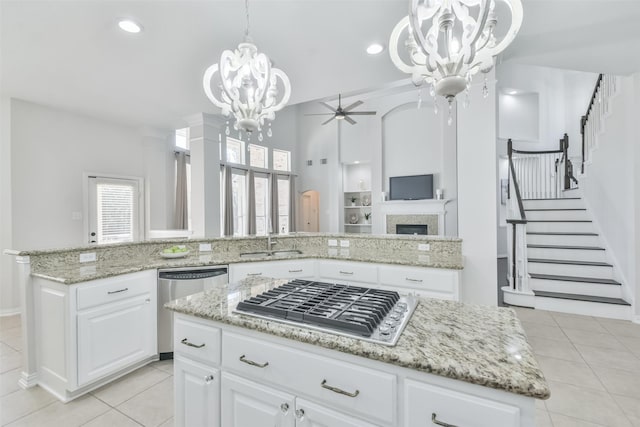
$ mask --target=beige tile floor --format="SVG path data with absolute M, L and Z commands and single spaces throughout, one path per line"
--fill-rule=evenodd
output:
M 551 389 L 552 397 L 545 401 L 537 401 L 536 427 L 597 427 L 640 426 L 640 326 L 628 322 L 528 309 L 515 308 Z M 21 362 L 20 321 L 18 316 L 0 318 L 0 426 L 88 426 L 92 427 L 113 426 L 171 426 L 173 422 L 172 363 L 168 361 L 154 363 L 138 370 L 117 381 L 65 405 L 40 388 L 21 390 L 17 385 Z

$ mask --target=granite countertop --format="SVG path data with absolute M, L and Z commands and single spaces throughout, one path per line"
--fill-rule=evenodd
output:
M 193 295 L 169 303 L 164 306 L 177 312 L 254 330 L 407 368 L 540 399 L 547 399 L 550 395 L 549 388 L 530 347 L 520 323 L 512 309 L 473 305 L 437 299 L 420 298 L 416 309 L 400 338 L 396 346 L 392 347 L 289 325 L 273 321 L 232 313 L 238 302 L 286 282 L 285 280 L 258 280 L 254 279 Z
M 162 258 L 159 254 L 145 258 L 135 258 L 117 259 L 111 262 L 98 262 L 82 264 L 75 263 L 62 266 L 54 266 L 31 272 L 33 276 L 39 277 L 69 285 L 86 281 L 112 277 L 117 275 L 158 268 L 173 268 L 206 266 L 250 262 L 264 262 L 282 260 L 309 259 L 316 258 L 349 261 L 365 262 L 448 269 L 463 269 L 462 258 L 458 256 L 445 256 L 416 251 L 402 251 L 366 250 L 329 248 L 320 250 L 311 251 L 300 254 L 262 258 L 257 257 L 249 258 L 242 257 L 236 252 L 198 254 L 193 253 L 184 258 L 172 259 Z

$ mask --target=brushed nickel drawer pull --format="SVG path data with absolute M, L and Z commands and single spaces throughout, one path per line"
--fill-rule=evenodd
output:
M 244 363 L 261 368 L 264 368 L 268 366 L 270 362 L 266 362 L 261 364 L 248 359 L 246 359 L 245 355 L 241 355 L 243 356 L 240 356 L 239 360 Z
M 289 270 L 289 273 L 298 273 L 303 271 L 303 269 L 299 269 L 295 270 Z
M 260 273 L 247 273 L 247 276 L 261 276 L 262 274 L 262 272 L 258 272 Z
M 197 348 L 201 348 L 205 346 L 205 343 L 198 345 L 188 342 L 187 338 L 185 338 L 180 342 L 183 344 L 192 347 Z
M 109 291 L 106 293 L 110 294 L 114 294 L 123 292 L 128 291 L 128 288 L 124 288 L 119 290 L 113 291 Z
M 322 387 L 329 390 L 339 394 L 345 395 L 351 397 L 356 397 L 359 395 L 360 391 L 356 389 L 356 391 L 352 393 L 341 389 L 336 387 L 331 386 L 326 384 L 327 383 L 326 379 L 324 379 L 321 384 Z
M 455 425 L 447 423 L 437 420 L 437 415 L 436 413 L 432 413 L 432 417 L 431 420 L 433 424 L 438 425 L 444 427 L 458 427 Z
M 347 275 L 352 275 L 355 273 L 351 272 L 343 271 L 339 271 L 340 274 Z
M 421 283 L 423 282 L 423 279 L 415 279 L 407 277 L 406 276 L 405 280 L 410 282 L 414 282 Z

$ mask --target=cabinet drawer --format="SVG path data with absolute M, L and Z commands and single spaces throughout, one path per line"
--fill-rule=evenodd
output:
M 405 383 L 405 427 L 411 427 L 421 425 L 430 425 L 434 413 L 438 421 L 458 426 L 491 427 L 499 426 L 504 427 L 515 427 L 520 426 L 520 409 L 516 407 L 439 387 L 407 379 Z
M 379 267 L 379 272 L 380 284 L 400 287 L 405 288 L 415 289 L 416 293 L 427 296 L 437 296 L 446 294 L 451 295 L 457 295 L 458 283 L 458 272 L 447 270 L 427 268 L 392 266 L 385 265 Z
M 311 278 L 315 276 L 315 260 L 305 259 L 307 260 L 288 260 L 278 261 L 256 262 L 237 264 L 230 265 L 230 282 L 237 282 L 248 277 L 256 276 L 276 278 Z
M 353 262 L 327 261 L 319 261 L 319 276 L 326 279 L 342 281 L 343 282 L 359 282 L 372 284 L 376 284 L 378 281 L 378 269 L 376 265 Z
M 220 351 L 221 333 L 220 329 L 195 321 L 176 316 L 174 319 L 174 352 L 196 359 L 209 364 L 220 365 Z
M 146 293 L 150 293 L 156 296 L 156 270 L 149 270 L 140 272 L 118 276 L 110 278 L 93 281 L 77 288 L 77 309 L 80 310 L 129 298 Z
M 355 412 L 363 416 L 376 419 L 392 425 L 395 416 L 394 411 L 396 403 L 396 376 L 361 367 L 357 365 L 307 353 L 281 345 L 266 343 L 256 339 L 225 332 L 223 336 L 223 348 L 222 361 L 223 367 L 240 373 L 244 376 L 270 383 L 283 385 L 297 392 L 328 403 L 333 407 L 340 407 L 351 413 Z

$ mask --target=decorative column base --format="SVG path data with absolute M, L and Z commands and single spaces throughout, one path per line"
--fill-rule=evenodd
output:
M 507 286 L 501 288 L 503 294 L 504 302 L 510 305 L 512 305 L 524 307 L 535 308 L 535 296 L 533 292 L 523 292 L 515 290 Z

